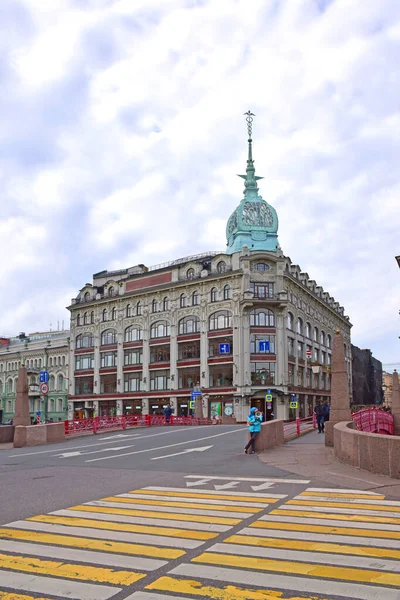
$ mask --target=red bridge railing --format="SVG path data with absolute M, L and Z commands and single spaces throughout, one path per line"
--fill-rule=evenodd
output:
M 392 414 L 382 409 L 376 408 L 371 408 L 369 409 L 365 409 L 352 414 L 352 420 L 355 422 L 357 430 L 372 433 L 376 433 L 394 435 L 394 418 Z
M 172 415 L 168 422 L 165 416 L 161 415 L 123 415 L 119 416 L 98 417 L 64 421 L 66 435 L 97 433 L 103 431 L 117 429 L 125 429 L 128 427 L 146 427 L 153 426 L 176 425 L 194 426 L 197 425 L 209 425 L 214 424 L 214 421 L 208 418 L 180 417 Z
M 298 418 L 292 421 L 288 421 L 284 423 L 284 439 L 289 440 L 309 432 L 316 428 L 316 416 L 314 413 L 313 415 L 302 419 Z

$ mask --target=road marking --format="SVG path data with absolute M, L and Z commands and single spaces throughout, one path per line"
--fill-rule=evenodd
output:
M 266 482 L 259 485 L 253 486 L 250 487 L 255 491 L 258 491 L 264 489 L 266 489 L 272 487 L 274 484 Z
M 339 499 L 335 502 L 332 498 L 326 497 L 307 497 L 307 505 L 314 506 L 327 506 L 347 508 L 353 508 L 366 509 L 378 511 L 383 510 L 389 510 L 396 512 L 400 512 L 400 502 L 376 500 L 365 500 L 361 502 L 355 499 Z M 293 500 L 288 501 L 288 504 L 304 504 L 304 498 L 300 496 L 296 496 Z
M 267 504 L 274 502 L 287 497 L 287 495 L 277 494 L 255 494 L 247 492 L 241 492 L 237 491 L 233 492 L 227 491 L 222 494 L 217 494 L 210 490 L 197 490 L 194 492 L 183 490 L 179 488 L 149 486 L 137 492 L 143 494 L 154 494 L 157 492 L 164 495 L 191 498 L 202 498 L 219 499 L 240 500 L 246 502 L 250 502 L 254 499 L 256 499 Z M 138 490 L 132 490 L 129 494 L 134 494 Z
M 214 488 L 217 490 L 223 490 L 236 487 L 241 482 L 237 481 L 230 481 L 230 482 L 220 485 L 214 485 Z
M 60 458 L 66 458 L 84 455 L 84 456 L 97 453 L 112 451 L 118 451 L 133 447 L 135 447 L 132 445 L 128 445 L 128 446 L 109 448 L 105 448 L 89 452 L 72 451 L 61 454 L 53 455 Z
M 36 576 L 31 574 L 20 573 L 0 570 L 0 580 L 2 586 L 15 590 L 38 594 L 47 594 L 62 598 L 64 600 L 67 598 L 75 600 L 107 600 L 121 591 L 122 588 L 112 587 L 98 584 L 96 585 L 49 577 Z
M 283 516 L 277 516 L 271 513 L 270 514 L 260 517 L 261 521 L 289 523 L 298 523 L 316 525 L 328 525 L 336 527 L 343 527 L 343 524 L 341 520 L 334 517 L 337 515 L 330 515 L 330 518 L 318 518 L 318 515 L 313 514 L 311 518 L 307 517 L 298 517 L 287 514 Z M 386 530 L 394 532 L 400 532 L 400 527 L 395 525 L 388 524 L 374 523 L 367 522 L 367 518 L 361 522 L 351 522 L 351 527 L 359 529 L 378 530 Z
M 350 492 L 344 492 L 340 490 L 334 491 L 321 491 L 319 492 L 312 488 L 311 488 L 299 494 L 300 497 L 304 496 L 309 497 L 323 497 L 333 499 L 331 498 L 350 499 L 367 499 L 384 500 L 386 496 L 381 495 L 363 492 L 356 493 Z
M 164 446 L 147 449 L 140 450 L 132 452 L 114 455 L 109 457 L 103 457 L 94 459 L 90 459 L 84 462 L 94 462 L 102 460 L 107 460 L 115 458 L 134 455 L 144 453 L 152 452 L 169 448 L 176 447 L 188 444 L 192 444 L 196 442 L 208 440 L 238 432 L 246 430 L 248 428 L 241 428 L 221 433 L 203 437 L 201 438 L 193 439 Z
M 324 506 L 310 506 L 306 503 L 293 506 L 288 506 L 284 505 L 280 507 L 280 509 L 291 510 L 305 510 L 315 512 L 339 514 L 346 514 L 350 515 L 353 514 L 369 516 L 374 516 L 377 518 L 382 518 L 387 517 L 400 519 L 400 515 L 396 512 L 386 511 L 380 511 L 378 512 L 372 509 L 372 506 L 370 510 L 365 509 L 343 508 L 331 507 L 323 505 Z
M 321 561 L 325 565 L 349 567 L 349 557 L 345 555 L 324 555 L 322 560 L 319 552 L 291 550 L 287 548 L 281 549 L 248 545 L 240 545 L 224 542 L 226 543 L 218 543 L 210 547 L 208 551 L 214 553 L 241 555 L 258 558 L 264 558 L 274 560 L 279 560 L 315 563 L 321 566 Z M 352 567 L 394 572 L 400 572 L 400 562 L 396 560 L 385 559 L 381 557 L 379 561 L 370 557 L 360 557 L 352 556 L 351 563 Z
M 267 582 L 272 589 L 280 589 L 312 594 L 320 594 L 324 599 L 328 589 L 330 595 L 361 600 L 377 600 L 381 598 L 388 600 L 399 600 L 398 590 L 394 589 L 358 584 L 349 582 L 329 581 L 304 577 L 286 575 L 277 575 L 269 572 Z M 180 565 L 172 570 L 169 574 L 193 578 L 199 578 L 208 580 L 223 581 L 245 585 L 255 586 L 265 588 L 266 580 L 266 572 L 251 572 L 247 570 L 208 566 L 188 563 Z
M 62 578 L 103 583 L 109 583 L 117 585 L 124 585 L 128 586 L 136 582 L 145 577 L 145 573 L 140 573 L 124 571 L 116 571 L 106 568 L 93 567 L 86 565 L 81 565 L 65 563 L 50 560 L 44 561 L 36 558 L 11 555 L 7 555 L 0 553 L 0 569 L 12 570 L 44 575 L 48 575 Z
M 345 514 L 339 514 L 332 509 L 330 513 L 328 506 L 324 513 L 322 508 L 315 512 L 315 507 L 309 507 L 310 511 L 306 505 L 302 507 L 298 507 L 299 510 L 292 509 L 283 505 L 280 509 L 271 511 L 271 515 L 279 515 L 304 517 L 328 519 L 351 521 L 359 521 L 371 523 L 384 523 L 400 525 L 400 518 L 381 516 L 376 516 L 376 513 L 369 516 L 365 515 L 365 513 L 371 514 L 373 511 L 362 511 L 362 515 L 355 511 L 350 513 L 349 509 L 343 509 Z
M 119 550 L 118 556 L 113 555 L 108 552 L 94 552 L 75 548 L 73 549 L 60 547 L 49 544 L 56 543 L 66 546 L 74 546 L 70 539 L 66 540 L 60 536 L 46 536 L 48 544 L 42 544 L 36 543 L 40 541 L 37 533 L 28 532 L 32 535 L 32 539 L 35 543 L 25 543 L 20 541 L 9 541 L 11 536 L 13 540 L 22 539 L 14 535 L 10 536 L 0 541 L 0 551 L 4 552 L 41 557 L 47 557 L 70 561 L 84 562 L 92 564 L 130 570 L 134 569 L 148 571 L 154 571 L 168 564 L 168 561 L 136 556 L 133 563 L 132 557 L 123 555 L 124 550 Z M 110 542 L 104 542 L 102 550 L 109 550 Z M 77 545 L 90 547 L 91 539 L 87 545 L 86 540 Z M 135 554 L 142 554 L 137 551 L 138 545 L 137 545 Z M 58 542 L 50 538 L 58 538 Z
M 337 488 L 308 488 L 303 494 L 314 492 L 320 493 L 325 496 L 327 496 L 322 492 L 331 492 L 335 494 L 354 494 L 358 495 L 359 494 L 366 495 L 372 497 L 376 496 L 380 497 L 380 495 L 375 492 L 363 490 L 345 489 Z
M 184 479 L 199 479 L 206 478 L 210 480 L 227 480 L 258 482 L 282 483 L 295 484 L 306 484 L 310 483 L 310 480 L 303 480 L 280 478 L 256 478 L 240 477 L 212 476 L 212 477 L 205 475 L 186 475 Z
M 203 518 L 208 516 L 225 518 L 226 517 L 242 520 L 250 516 L 252 512 L 245 514 L 238 512 L 230 512 L 228 516 L 224 510 L 211 510 L 206 508 L 202 509 L 188 508 L 190 507 L 181 508 L 158 506 L 136 505 L 120 502 L 94 501 L 83 505 L 88 506 L 104 507 L 103 513 L 114 509 L 122 509 L 132 511 L 132 516 L 140 516 L 142 513 L 144 516 L 151 511 L 151 516 L 157 515 L 157 518 L 164 518 L 159 515 L 167 515 L 165 518 L 170 518 L 181 519 L 184 514 L 190 519 L 196 520 L 199 515 Z M 76 507 L 70 507 L 72 510 Z M 234 524 L 232 523 L 224 523 L 227 524 Z
M 237 534 L 231 536 L 224 541 L 227 543 L 231 543 L 283 549 L 288 549 L 332 553 L 380 558 L 389 558 L 400 559 L 400 550 L 384 548 L 355 546 L 355 545 L 338 544 L 327 542 L 309 541 L 301 540 L 283 539 L 278 539 L 271 537 L 260 537 L 252 535 L 244 535 L 243 530 Z M 320 557 L 321 561 L 324 562 L 324 557 Z M 248 530 L 251 534 L 255 531 Z
M 12 540 L 40 541 L 46 544 L 56 544 L 68 547 L 110 552 L 115 553 L 125 554 L 133 556 L 139 555 L 170 560 L 179 558 L 186 553 L 182 550 L 171 548 L 157 548 L 156 546 L 142 545 L 135 543 L 126 543 L 106 541 L 101 539 L 87 539 L 84 537 L 77 537 L 70 535 L 64 538 L 60 535 L 55 535 L 30 531 L 29 530 L 15 531 L 11 529 L 4 528 L 0 530 L 0 538 Z M 79 532 L 85 534 L 87 532 Z
M 144 507 L 145 510 L 149 507 L 161 507 L 171 509 L 171 507 L 181 508 L 186 512 L 190 512 L 190 509 L 201 509 L 202 513 L 194 513 L 197 514 L 214 514 L 213 510 L 218 517 L 221 512 L 221 506 L 212 504 L 206 505 L 192 501 L 188 503 L 177 501 L 172 499 L 164 500 L 159 499 L 155 500 L 149 499 L 126 497 L 106 497 L 101 502 L 107 503 L 107 506 L 120 505 L 125 505 L 129 507 L 138 508 Z M 245 513 L 249 516 L 262 510 L 262 508 L 253 508 L 250 504 L 245 507 L 239 506 L 223 506 L 222 517 L 226 512 L 239 513 Z M 94 501 L 96 506 L 98 501 Z M 93 503 L 89 503 L 91 506 Z
M 348 567 L 337 567 L 324 564 L 319 565 L 282 560 L 278 560 L 240 556 L 234 556 L 226 554 L 214 554 L 210 552 L 205 552 L 199 556 L 192 559 L 192 562 L 233 567 L 238 568 L 256 569 L 259 571 L 271 571 L 281 573 L 304 575 L 315 577 L 344 580 L 351 582 L 364 583 L 370 583 L 395 586 L 400 588 L 400 574 L 373 570 L 359 569 Z M 329 585 L 326 580 L 324 584 Z
M 186 449 L 180 452 L 175 453 L 151 458 L 151 460 L 158 460 L 166 458 L 174 457 L 179 455 L 186 454 L 194 452 L 203 452 L 212 448 L 214 446 L 210 445 L 212 446 L 206 446 L 190 449 Z
M 195 498 L 187 497 L 179 497 L 179 502 L 186 503 L 190 503 L 194 500 L 198 503 L 206 505 L 212 504 L 224 506 L 239 506 L 256 507 L 263 508 L 268 505 L 268 503 L 262 502 L 238 501 L 234 501 L 230 499 L 226 499 L 222 500 L 204 498 L 200 496 Z M 121 494 L 117 497 L 126 498 L 137 498 L 159 500 L 171 500 L 171 496 L 151 494 L 148 495 L 135 492 L 135 494 L 131 493 L 125 494 Z
M 208 484 L 211 481 L 210 478 L 205 478 L 200 480 L 192 482 L 186 482 L 186 486 L 189 487 Z
M 125 600 L 166 600 L 166 596 L 163 594 L 154 593 L 143 591 L 138 591 L 127 597 Z M 176 596 L 168 595 L 168 599 L 173 600 L 194 600 L 186 596 Z
M 30 596 L 8 592 L 0 591 L 0 600 L 52 600 L 49 598 L 41 598 Z
M 316 525 L 314 521 L 305 519 L 300 523 L 287 520 L 283 517 L 276 517 L 277 522 L 274 522 L 275 517 L 267 517 L 250 524 L 250 527 L 270 529 L 282 529 L 294 531 L 302 531 L 324 533 L 329 533 L 345 535 L 371 537 L 398 540 L 400 539 L 400 532 L 396 531 L 381 531 L 377 529 L 369 528 L 365 525 L 361 529 L 362 525 L 353 523 L 351 528 L 347 528 L 335 525 L 331 526 L 326 525 Z

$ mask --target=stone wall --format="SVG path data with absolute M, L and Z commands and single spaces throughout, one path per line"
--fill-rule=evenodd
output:
M 363 432 L 354 429 L 354 425 L 353 421 L 337 423 L 333 428 L 334 444 L 334 451 L 336 458 L 342 462 L 360 469 L 400 479 L 400 436 L 394 436 Z
M 47 443 L 63 441 L 65 438 L 64 422 L 54 423 L 40 425 L 24 426 L 15 426 L 14 443 L 14 447 L 19 447 L 43 445 Z
M 255 448 L 256 452 L 259 452 L 280 445 L 284 444 L 284 425 L 282 420 L 274 420 L 262 423 L 261 431 L 257 437 L 255 444 Z
M 14 426 L 12 425 L 3 425 L 1 426 L 0 427 L 0 444 L 13 442 L 14 436 Z

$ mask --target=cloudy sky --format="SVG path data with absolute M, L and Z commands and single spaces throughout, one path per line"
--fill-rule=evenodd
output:
M 370 349 L 385 363 L 400 362 L 400 272 L 393 256 L 400 254 L 399 228 L 400 82 L 400 0 L 167 0 L 0 0 L 0 158 L 2 281 L 0 300 L 0 334 L 46 330 L 69 317 L 65 307 L 94 272 L 142 263 L 150 265 L 190 254 L 225 248 L 225 222 L 242 197 L 243 182 L 235 176 L 246 168 L 246 131 L 243 113 L 250 108 L 256 115 L 253 134 L 257 174 L 265 177 L 260 186 L 263 197 L 277 209 L 280 221 L 279 238 L 283 251 L 343 305 L 353 324 L 353 343 Z

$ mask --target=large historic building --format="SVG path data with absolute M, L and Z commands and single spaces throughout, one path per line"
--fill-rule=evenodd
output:
M 18 370 L 23 362 L 28 370 L 30 409 L 31 422 L 35 420 L 39 411 L 42 420 L 63 420 L 67 418 L 68 372 L 69 340 L 69 331 L 55 331 L 53 332 L 38 332 L 26 335 L 22 333 L 15 337 L 9 338 L 4 337 L 0 338 L 0 422 L 5 423 L 12 420 L 14 415 Z M 46 369 L 49 373 L 49 392 L 47 396 L 41 396 L 39 388 L 39 372 Z
M 227 222 L 227 250 L 207 252 L 151 267 L 141 264 L 124 270 L 99 272 L 93 276 L 93 282 L 84 286 L 69 307 L 71 314 L 71 336 L 69 366 L 69 417 L 130 413 L 159 413 L 168 401 L 173 406 L 175 414 L 188 414 L 192 389 L 197 386 L 201 389 L 204 415 L 234 416 L 240 421 L 245 420 L 251 405 L 258 406 L 267 417 L 290 418 L 310 415 L 317 399 L 329 399 L 332 337 L 336 329 L 341 330 L 345 339 L 351 397 L 351 364 L 350 323 L 341 306 L 283 253 L 278 244 L 278 220 L 276 212 L 259 194 L 252 155 L 251 117 L 248 113 L 249 135 L 244 197 Z M 296 400 L 299 406 L 291 409 L 290 402 Z

